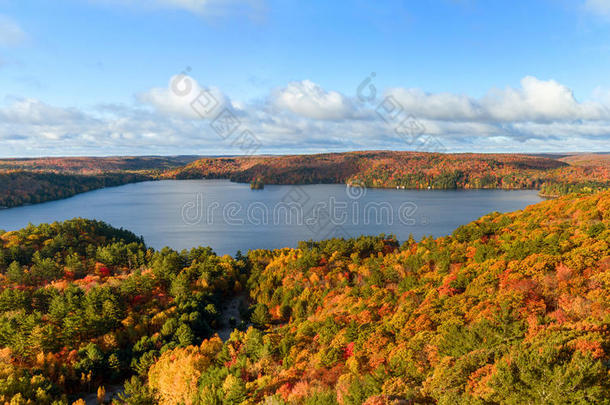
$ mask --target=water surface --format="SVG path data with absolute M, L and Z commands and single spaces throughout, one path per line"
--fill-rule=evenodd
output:
M 250 249 L 292 247 L 302 240 L 319 240 L 337 236 L 348 237 L 361 235 L 394 234 L 402 241 L 412 234 L 417 240 L 425 235 L 440 236 L 451 233 L 455 228 L 493 211 L 507 212 L 521 209 L 542 200 L 534 190 L 507 191 L 499 190 L 401 190 L 348 188 L 344 185 L 266 186 L 264 190 L 250 190 L 249 185 L 220 180 L 173 180 L 132 184 L 93 191 L 67 199 L 29 206 L 0 210 L 0 229 L 13 230 L 23 228 L 29 223 L 37 224 L 79 217 L 102 220 L 116 227 L 122 227 L 144 237 L 147 244 L 158 249 L 167 246 L 180 250 L 202 245 L 211 247 L 219 254 L 235 254 L 238 249 L 245 253 Z

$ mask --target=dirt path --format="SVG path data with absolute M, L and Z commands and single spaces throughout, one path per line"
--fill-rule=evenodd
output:
M 224 341 L 228 340 L 235 327 L 231 326 L 230 322 L 231 318 L 235 319 L 235 326 L 239 325 L 242 321 L 242 318 L 239 309 L 241 303 L 245 301 L 245 297 L 240 295 L 235 297 L 230 300 L 223 306 L 222 311 L 221 319 L 223 325 L 217 332 L 220 338 Z
M 106 387 L 105 386 L 106 390 L 105 403 L 111 403 L 112 400 L 118 397 L 118 395 L 124 391 L 124 387 L 121 385 L 111 385 Z M 97 398 L 97 393 L 91 393 L 84 397 L 83 399 L 87 405 L 98 405 Z

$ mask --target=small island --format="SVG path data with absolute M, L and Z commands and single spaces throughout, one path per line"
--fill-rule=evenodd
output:
M 250 188 L 253 190 L 260 190 L 264 189 L 264 182 L 260 179 L 254 179 L 250 184 Z

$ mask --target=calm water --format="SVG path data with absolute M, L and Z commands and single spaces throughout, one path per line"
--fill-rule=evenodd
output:
M 361 235 L 394 234 L 403 241 L 411 234 L 418 239 L 425 235 L 441 236 L 450 233 L 457 227 L 493 211 L 507 212 L 517 210 L 541 201 L 536 191 L 510 191 L 492 190 L 426 191 L 347 188 L 343 185 L 266 186 L 264 190 L 250 190 L 249 185 L 220 180 L 186 180 L 138 183 L 86 193 L 67 199 L 30 206 L 0 210 L 0 229 L 13 230 L 24 227 L 29 223 L 37 224 L 79 217 L 102 220 L 116 227 L 123 227 L 143 236 L 148 245 L 158 249 L 168 245 L 177 250 L 201 245 L 210 246 L 219 254 L 235 254 L 238 249 L 245 253 L 248 249 L 294 246 L 301 240 L 320 240 L 335 236 L 344 237 Z

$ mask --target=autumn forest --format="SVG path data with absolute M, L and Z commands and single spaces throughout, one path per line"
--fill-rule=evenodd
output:
M 244 182 L 256 179 L 268 183 L 354 183 L 369 187 L 442 188 L 531 188 L 556 197 L 513 213 L 492 213 L 462 226 L 448 236 L 399 241 L 391 235 L 300 242 L 298 247 L 217 256 L 209 247 L 153 250 L 131 231 L 80 218 L 0 233 L 0 404 L 72 404 L 103 403 L 112 394 L 114 404 L 343 404 L 573 404 L 610 403 L 610 197 L 608 162 L 595 156 L 548 157 L 519 155 L 447 155 L 393 152 L 361 152 L 336 155 L 254 158 L 217 158 L 126 167 L 72 166 L 5 167 L 3 174 L 3 205 L 10 206 L 64 197 L 92 189 L 157 178 L 224 178 Z

